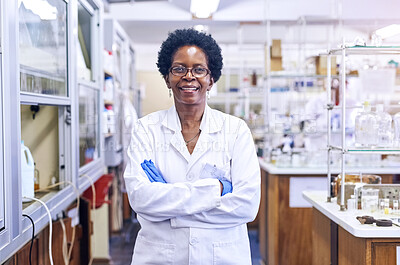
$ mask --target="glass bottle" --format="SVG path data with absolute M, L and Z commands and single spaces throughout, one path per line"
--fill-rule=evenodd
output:
M 376 114 L 378 127 L 377 130 L 377 138 L 378 136 L 377 143 L 378 147 L 390 147 L 392 144 L 392 119 L 391 115 L 384 111 L 383 104 L 378 104 L 376 107 Z
M 36 167 L 36 163 L 34 163 L 34 189 L 35 191 L 39 189 L 40 189 L 40 185 L 39 181 L 40 175 L 39 171 Z
M 356 147 L 372 147 L 377 145 L 377 133 L 378 125 L 376 115 L 375 113 L 371 112 L 371 107 L 369 102 L 364 102 L 364 106 L 363 111 L 356 116 L 355 121 L 355 143 Z

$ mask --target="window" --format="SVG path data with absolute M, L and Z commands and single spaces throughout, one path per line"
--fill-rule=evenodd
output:
M 67 85 L 67 3 L 61 0 L 21 0 L 19 4 L 19 45 L 20 51 L 19 55 L 20 63 L 20 90 L 24 92 L 62 96 L 68 96 Z

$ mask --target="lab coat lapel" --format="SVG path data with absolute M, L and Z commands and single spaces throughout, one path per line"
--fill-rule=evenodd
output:
M 211 149 L 212 149 L 215 144 L 217 140 L 217 132 L 221 130 L 224 121 L 219 115 L 215 115 L 210 107 L 206 105 L 202 120 L 200 125 L 201 133 L 199 138 L 196 144 L 196 146 L 190 158 L 188 168 L 188 173 L 190 171 L 192 166 L 205 154 Z
M 184 142 L 182 138 L 181 129 L 181 124 L 180 124 L 178 115 L 176 111 L 175 106 L 172 106 L 167 112 L 167 113 L 162 122 L 162 125 L 170 130 L 174 132 L 174 133 L 170 140 L 170 144 L 174 147 L 177 152 L 179 152 L 188 163 L 190 159 L 190 155 Z

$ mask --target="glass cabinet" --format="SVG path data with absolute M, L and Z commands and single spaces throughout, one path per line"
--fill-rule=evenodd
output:
M 98 168 L 98 163 L 101 162 L 101 148 L 102 144 L 100 140 L 100 132 L 101 130 L 100 121 L 102 110 L 101 105 L 102 85 L 103 87 L 101 68 L 99 65 L 102 48 L 100 36 L 101 31 L 100 22 L 100 11 L 99 7 L 86 0 L 80 0 L 78 3 L 78 28 L 77 51 L 77 70 L 79 113 L 79 162 L 80 174 L 84 173 L 91 168 Z
M 67 85 L 67 3 L 62 0 L 21 0 L 18 7 L 19 11 L 19 49 L 20 71 L 20 91 L 25 92 L 62 96 L 68 96 Z
M 75 190 L 81 193 L 90 186 L 90 181 L 79 178 L 79 175 L 85 173 L 95 181 L 100 177 L 104 170 L 101 159 L 100 126 L 99 114 L 102 97 L 102 80 L 100 73 L 100 56 L 102 49 L 101 31 L 102 27 L 101 15 L 103 8 L 102 0 L 20 0 L 16 1 L 0 0 L 0 105 L 0 185 L 0 264 L 4 263 L 32 238 L 32 225 L 26 215 L 33 219 L 36 232 L 43 230 L 48 224 L 47 214 L 43 205 L 33 201 L 26 202 L 23 193 L 26 178 L 22 171 L 22 150 L 29 149 L 34 161 L 35 178 L 38 183 L 32 197 L 42 200 L 50 211 L 52 218 L 56 218 L 61 212 L 66 210 L 77 198 Z M 93 161 L 97 161 L 89 171 L 80 172 L 81 167 L 89 166 Z M 53 188 L 48 187 L 55 183 L 60 186 Z
M 3 128 L 2 109 L 0 109 L 0 162 L 0 231 L 4 230 L 5 224 L 5 198 L 4 193 L 5 195 L 4 188 L 4 172 L 3 145 Z M 2 106 L 4 105 L 3 102 L 3 96 L 2 85 L 0 85 L 0 101 Z M 1 72 L 2 59 L 1 52 L 0 55 L 0 84 L 2 84 L 2 70 Z
M 79 89 L 79 134 L 80 138 L 79 145 L 79 166 L 81 167 L 93 161 L 98 159 L 100 156 L 99 149 L 100 143 L 99 130 L 100 126 L 99 121 L 99 117 L 100 109 L 99 111 L 100 94 L 99 90 L 94 89 L 80 84 Z
M 78 79 L 89 81 L 94 81 L 92 69 L 92 39 L 94 23 L 93 9 L 88 5 L 78 1 L 78 38 L 77 61 L 78 75 Z

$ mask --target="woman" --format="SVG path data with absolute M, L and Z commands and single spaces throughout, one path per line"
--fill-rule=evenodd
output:
M 132 138 L 128 153 L 130 159 L 124 176 L 131 206 L 136 213 L 141 226 L 135 245 L 132 264 L 160 264 L 164 265 L 173 264 L 235 264 L 242 265 L 251 264 L 250 249 L 246 223 L 252 221 L 257 214 L 260 197 L 260 175 L 258 162 L 251 133 L 245 122 L 240 119 L 209 108 L 206 101 L 208 92 L 221 75 L 222 63 L 221 49 L 211 36 L 191 29 L 182 29 L 171 33 L 163 43 L 159 52 L 157 65 L 174 100 L 174 106 L 167 110 L 155 112 L 140 119 L 133 131 Z

